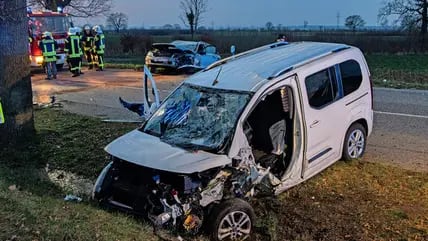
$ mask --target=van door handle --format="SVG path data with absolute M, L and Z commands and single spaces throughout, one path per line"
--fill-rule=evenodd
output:
M 318 122 L 320 121 L 316 120 L 310 125 L 310 128 L 312 128 L 318 125 L 320 123 Z

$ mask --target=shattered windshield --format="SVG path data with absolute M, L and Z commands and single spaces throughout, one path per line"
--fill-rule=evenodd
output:
M 162 141 L 180 147 L 194 149 L 215 150 L 221 147 L 224 142 L 229 136 L 234 129 L 235 124 L 240 115 L 250 98 L 250 94 L 245 92 L 228 91 L 194 86 L 188 84 L 184 84 L 173 93 L 162 105 L 147 122 L 143 129 L 146 133 L 160 137 Z

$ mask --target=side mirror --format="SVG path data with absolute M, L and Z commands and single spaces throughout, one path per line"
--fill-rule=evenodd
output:
M 232 45 L 230 48 L 231 55 L 235 55 L 236 48 L 235 45 Z

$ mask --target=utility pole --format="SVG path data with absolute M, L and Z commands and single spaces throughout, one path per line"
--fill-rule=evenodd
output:
M 339 29 L 341 14 L 340 16 L 340 12 L 337 12 L 336 19 L 337 17 L 337 29 Z

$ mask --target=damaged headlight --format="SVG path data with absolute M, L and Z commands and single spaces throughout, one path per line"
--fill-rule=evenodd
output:
M 98 194 L 101 192 L 101 188 L 104 181 L 105 177 L 112 166 L 113 164 L 112 160 L 108 165 L 104 167 L 102 171 L 98 177 L 93 188 L 92 195 L 92 199 L 95 199 L 97 194 Z

